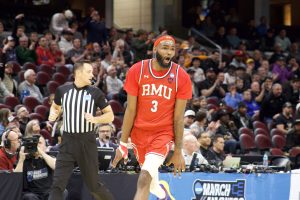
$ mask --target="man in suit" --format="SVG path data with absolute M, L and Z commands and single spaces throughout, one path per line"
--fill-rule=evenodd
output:
M 98 147 L 113 147 L 115 150 L 118 146 L 118 145 L 113 143 L 111 140 L 114 129 L 112 125 L 110 124 L 99 124 L 97 128 L 97 131 L 98 137 L 96 142 Z

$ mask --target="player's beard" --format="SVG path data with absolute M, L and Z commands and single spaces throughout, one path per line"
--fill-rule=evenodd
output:
M 171 64 L 171 57 L 170 60 L 167 64 L 165 62 L 164 64 L 164 59 L 157 51 L 155 54 L 155 57 L 157 61 L 162 68 L 169 68 Z

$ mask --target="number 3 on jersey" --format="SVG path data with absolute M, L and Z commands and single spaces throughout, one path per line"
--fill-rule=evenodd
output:
M 158 101 L 157 100 L 153 100 L 152 102 L 152 106 L 151 110 L 152 112 L 156 112 L 157 111 Z

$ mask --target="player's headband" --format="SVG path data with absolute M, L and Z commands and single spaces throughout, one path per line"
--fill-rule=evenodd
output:
M 165 36 L 160 36 L 159 39 L 158 37 L 154 43 L 154 47 L 158 46 L 161 42 L 169 42 L 175 45 L 175 40 L 172 36 L 168 35 L 163 35 Z

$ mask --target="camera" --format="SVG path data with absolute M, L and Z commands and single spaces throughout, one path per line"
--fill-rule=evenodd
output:
M 30 137 L 27 137 L 22 139 L 22 146 L 24 146 L 24 152 L 28 154 L 26 158 L 34 158 L 34 156 L 37 151 L 37 147 L 39 140 L 39 136 L 34 136 Z

